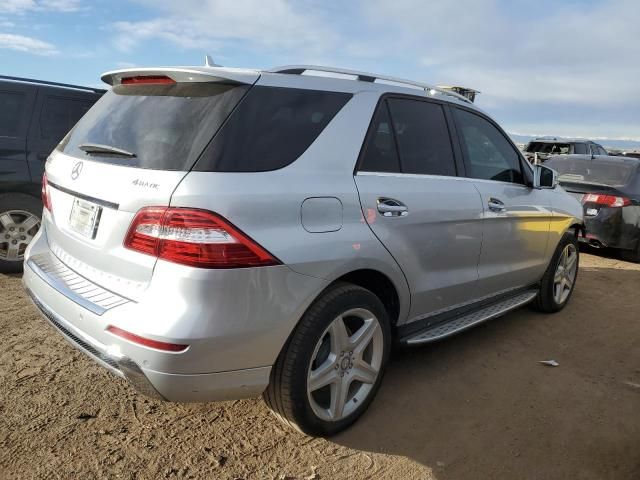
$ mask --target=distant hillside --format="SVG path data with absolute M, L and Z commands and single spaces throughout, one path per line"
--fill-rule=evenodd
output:
M 611 139 L 601 138 L 591 138 L 588 139 L 600 144 L 606 148 L 625 150 L 640 150 L 640 141 L 630 140 Z M 521 143 L 525 144 L 535 137 L 531 136 L 509 133 L 510 136 L 515 143 Z M 561 141 L 564 137 L 543 136 L 534 138 L 556 138 Z

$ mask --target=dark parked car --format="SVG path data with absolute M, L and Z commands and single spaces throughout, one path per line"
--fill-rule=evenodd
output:
M 530 141 L 527 145 L 524 152 L 526 157 L 530 162 L 534 161 L 536 152 L 538 155 L 538 159 L 541 163 L 545 161 L 550 157 L 556 155 L 583 154 L 584 155 L 597 156 L 608 155 L 607 151 L 600 145 L 592 141 L 584 140 L 556 139 L 541 138 Z
M 551 158 L 544 164 L 558 172 L 560 184 L 570 193 L 580 199 L 583 204 L 586 233 L 581 239 L 596 247 L 609 247 L 620 249 L 623 259 L 640 263 L 640 159 L 612 156 L 595 157 L 580 155 L 572 155 Z
M 42 210 L 40 195 L 42 174 L 45 162 L 50 153 L 72 127 L 101 96 L 105 90 L 14 77 L 0 76 L 0 272 L 13 272 L 21 270 L 25 249 L 39 228 Z

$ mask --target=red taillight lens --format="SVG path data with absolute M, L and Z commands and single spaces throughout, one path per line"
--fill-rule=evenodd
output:
M 46 173 L 43 173 L 42 179 L 41 196 L 42 202 L 45 209 L 52 211 L 51 201 L 48 184 L 47 180 Z
M 594 204 L 610 207 L 622 207 L 626 206 L 631 205 L 631 200 L 625 197 L 615 196 L 611 195 L 595 194 L 585 194 L 582 199 L 582 203 L 596 203 Z
M 123 85 L 129 85 L 152 84 L 175 84 L 176 82 L 168 76 L 159 76 L 157 75 L 153 76 L 138 76 L 126 77 L 122 78 L 121 83 Z
M 105 329 L 109 332 L 128 341 L 147 347 L 170 352 L 180 352 L 187 349 L 188 345 L 163 342 L 144 338 L 116 327 L 110 325 Z
M 139 211 L 133 221 L 124 243 L 125 247 L 176 263 L 203 268 L 238 268 L 277 265 L 279 261 L 251 239 L 221 217 L 211 212 L 197 209 L 179 208 L 148 207 Z

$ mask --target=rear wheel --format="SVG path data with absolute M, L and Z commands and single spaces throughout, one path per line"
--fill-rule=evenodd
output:
M 324 293 L 307 311 L 285 346 L 273 368 L 270 384 L 264 394 L 265 402 L 281 420 L 306 434 L 326 436 L 335 434 L 351 425 L 367 409 L 380 385 L 389 354 L 391 335 L 387 314 L 380 300 L 370 291 L 351 284 L 338 284 Z
M 20 193 L 0 194 L 0 272 L 6 273 L 22 271 L 25 250 L 39 229 L 41 221 L 42 206 L 39 200 L 29 195 Z
M 579 265 L 579 253 L 578 242 L 575 236 L 571 233 L 565 233 L 558 245 L 555 253 L 541 281 L 541 286 L 534 305 L 538 310 L 549 313 L 557 312 L 566 306 L 573 292 L 577 278 Z

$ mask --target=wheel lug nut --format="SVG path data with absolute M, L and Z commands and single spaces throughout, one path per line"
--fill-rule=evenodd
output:
M 9 239 L 10 237 L 9 233 L 8 235 L 7 233 L 5 236 L 5 239 Z
M 14 231 L 15 229 L 15 227 L 10 227 L 9 229 L 10 231 Z
M 24 228 L 20 228 L 19 231 L 20 232 L 24 232 Z
M 15 245 L 16 243 L 17 245 L 17 240 L 12 240 L 12 242 L 11 243 Z
M 23 240 L 26 240 L 26 238 L 24 235 L 20 237 L 22 241 Z

